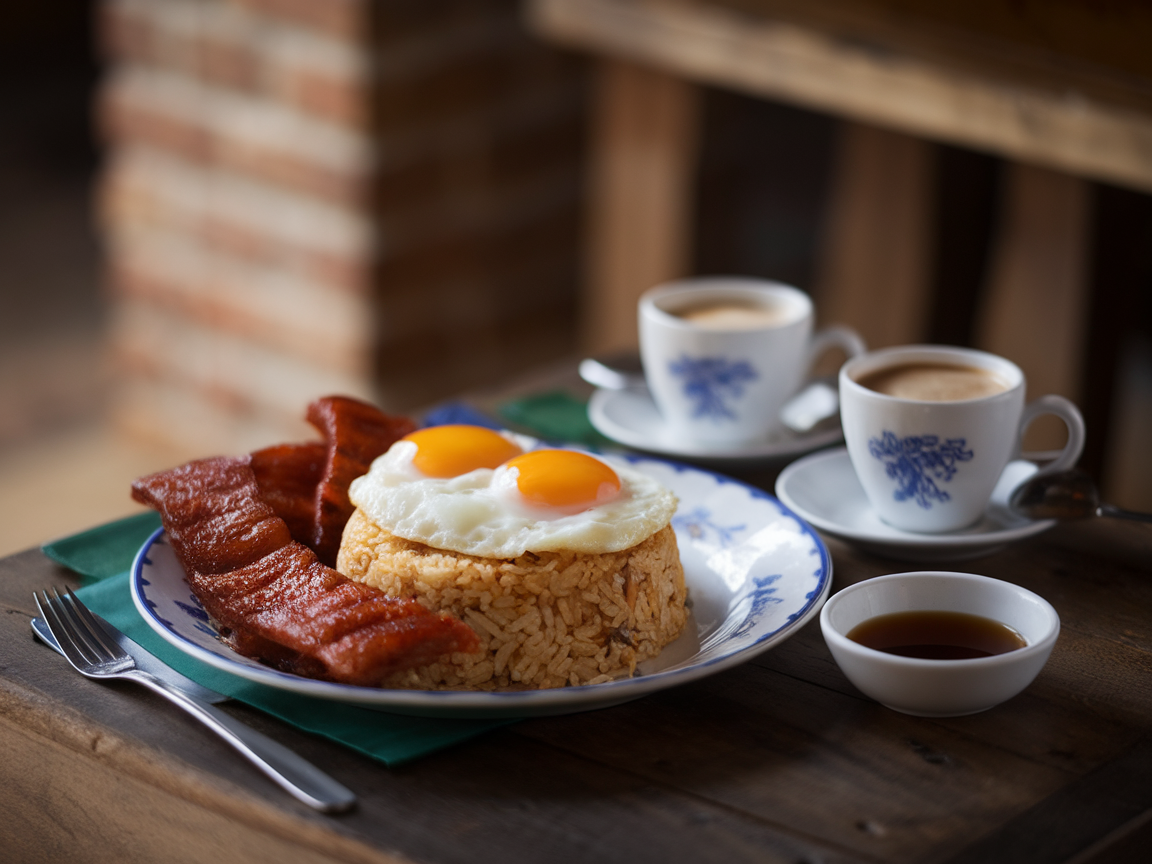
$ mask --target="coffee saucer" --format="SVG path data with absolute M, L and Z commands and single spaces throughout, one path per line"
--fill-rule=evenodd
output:
M 918 561 L 956 561 L 988 555 L 1012 543 L 1040 533 L 1055 525 L 1055 520 L 1030 520 L 1015 514 L 1007 507 L 1011 491 L 1038 469 L 1034 463 L 1022 460 L 1011 462 L 1003 472 L 982 520 L 970 528 L 945 534 L 925 534 L 901 530 L 882 521 L 870 505 L 854 470 L 846 448 L 840 447 L 797 460 L 782 471 L 775 485 L 776 496 L 791 510 L 818 529 L 867 551 L 893 558 Z
M 809 452 L 842 441 L 843 435 L 838 416 L 830 418 L 803 435 L 781 427 L 765 435 L 763 439 L 739 446 L 695 444 L 678 439 L 669 431 L 648 390 L 615 390 L 599 389 L 593 393 L 588 405 L 589 420 L 600 433 L 617 443 L 642 452 L 673 458 L 719 469 L 744 469 L 779 464 Z

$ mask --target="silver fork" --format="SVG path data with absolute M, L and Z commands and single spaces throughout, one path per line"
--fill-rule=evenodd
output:
M 139 668 L 131 655 L 103 633 L 86 606 L 67 588 L 63 597 L 53 588 L 51 597 L 46 590 L 33 596 L 44 620 L 71 665 L 84 676 L 97 679 L 120 678 L 135 681 L 166 697 L 213 730 L 271 779 L 300 801 L 323 812 L 341 812 L 353 806 L 356 800 L 353 793 L 292 751 L 203 701 L 183 692 Z

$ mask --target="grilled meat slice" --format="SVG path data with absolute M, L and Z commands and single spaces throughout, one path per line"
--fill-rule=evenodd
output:
M 186 571 L 209 573 L 227 572 L 252 563 L 293 541 L 287 525 L 261 497 L 247 456 L 235 457 L 216 457 L 192 461 L 179 467 L 138 479 L 132 486 L 133 498 L 159 512 L 173 548 Z
M 328 457 L 324 472 L 316 490 L 316 527 L 311 546 L 324 564 L 334 568 L 344 527 L 354 509 L 348 497 L 348 488 L 353 479 L 367 473 L 372 461 L 387 450 L 393 443 L 417 428 L 408 417 L 387 415 L 372 405 L 348 397 L 332 396 L 319 399 L 307 406 L 307 420 L 323 433 L 328 445 Z
M 261 646 L 261 659 L 286 671 L 351 684 L 375 687 L 390 673 L 430 663 L 447 652 L 477 650 L 478 641 L 473 631 L 459 620 L 432 613 L 414 599 L 392 599 L 375 588 L 352 581 L 322 564 L 311 550 L 299 543 L 292 543 L 250 565 L 222 574 L 189 574 L 189 582 L 211 616 L 217 620 L 234 648 L 254 647 L 253 636 L 272 642 L 273 646 Z M 275 646 L 291 648 L 293 653 L 284 653 Z
M 294 540 L 309 546 L 314 542 L 316 521 L 316 492 L 326 466 L 328 446 L 325 442 L 318 441 L 296 444 L 282 444 L 252 452 L 250 463 L 256 477 L 261 497 L 287 525 Z
M 392 672 L 423 665 L 444 654 L 478 650 L 478 639 L 469 626 L 451 616 L 432 613 L 414 600 L 390 598 L 377 589 L 350 580 L 319 561 L 314 552 L 292 539 L 286 523 L 263 498 L 248 456 L 206 458 L 136 480 L 133 486 L 133 498 L 159 511 L 172 546 L 198 599 L 222 628 L 222 633 L 238 651 L 274 666 L 311 677 L 367 686 L 377 685 Z

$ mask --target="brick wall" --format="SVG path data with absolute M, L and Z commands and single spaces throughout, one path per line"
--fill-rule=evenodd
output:
M 238 449 L 308 433 L 299 417 L 308 399 L 337 391 L 373 399 L 390 410 L 409 410 L 572 350 L 585 82 L 580 66 L 526 36 L 514 0 L 162 0 L 105 0 L 100 37 L 107 65 L 97 113 L 107 148 L 98 197 L 113 303 L 112 341 L 118 369 L 115 413 L 120 425 L 134 433 L 212 449 Z

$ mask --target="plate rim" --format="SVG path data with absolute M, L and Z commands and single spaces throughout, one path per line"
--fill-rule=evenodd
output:
M 804 470 L 811 470 L 816 462 L 850 458 L 846 447 L 842 446 L 807 455 L 792 462 L 781 471 L 774 485 L 776 496 L 783 504 L 813 526 L 841 538 L 873 545 L 906 548 L 939 549 L 963 547 L 981 548 L 987 546 L 1002 545 L 1031 537 L 1054 526 L 1057 520 L 1033 520 L 1015 528 L 972 534 L 916 534 L 895 528 L 891 530 L 901 532 L 898 536 L 880 535 L 843 526 L 815 513 L 799 504 L 786 491 L 787 482 Z
M 706 445 L 674 447 L 645 439 L 640 432 L 624 427 L 607 417 L 605 405 L 614 399 L 645 398 L 641 393 L 597 388 L 589 399 L 587 410 L 589 420 L 597 431 L 618 444 L 638 449 L 647 453 L 676 458 L 708 460 L 712 462 L 738 464 L 756 460 L 783 459 L 808 453 L 831 445 L 843 439 L 842 428 L 838 425 L 820 433 L 811 433 L 781 442 L 766 442 L 734 448 L 710 447 Z
M 597 684 L 526 691 L 444 691 L 372 688 L 311 679 L 263 666 L 258 667 L 202 648 L 166 626 L 149 604 L 141 582 L 149 550 L 167 533 L 161 526 L 142 545 L 134 558 L 130 580 L 131 596 L 136 609 L 152 630 L 183 653 L 240 679 L 299 694 L 395 713 L 423 713 L 421 708 L 430 712 L 425 716 L 443 716 L 446 709 L 459 716 L 530 716 L 546 713 L 573 713 L 617 704 L 706 677 L 745 662 L 787 640 L 817 616 L 831 592 L 834 562 L 826 545 L 812 525 L 771 493 L 724 475 L 664 459 L 614 454 L 631 462 L 654 461 L 670 467 L 678 473 L 688 471 L 702 473 L 738 487 L 778 508 L 780 518 L 791 518 L 812 541 L 820 557 L 820 579 L 797 614 L 780 627 L 732 653 L 654 673 Z

